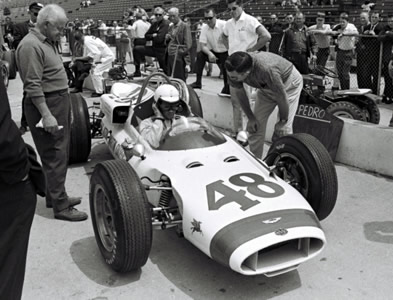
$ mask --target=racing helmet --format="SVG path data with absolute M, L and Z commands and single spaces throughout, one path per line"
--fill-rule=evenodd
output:
M 156 102 L 161 99 L 162 101 L 170 103 L 174 103 L 179 101 L 180 100 L 180 96 L 179 92 L 173 85 L 167 84 L 163 84 L 156 89 L 154 97 L 155 102 Z

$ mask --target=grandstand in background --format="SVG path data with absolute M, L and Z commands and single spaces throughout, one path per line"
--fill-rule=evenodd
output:
M 132 1 L 126 0 L 93 0 L 89 7 L 85 7 L 81 8 L 81 0 L 43 0 L 39 2 L 44 4 L 55 3 L 63 7 L 67 13 L 70 20 L 92 18 L 107 21 L 122 20 L 124 12 L 131 6 L 141 5 L 150 15 L 155 5 L 162 5 L 166 8 L 174 6 L 179 8 L 183 16 L 190 16 L 194 23 L 203 16 L 203 10 L 207 7 L 214 6 L 222 19 L 226 19 L 230 17 L 226 9 L 226 0 L 146 0 L 140 1 L 136 0 Z M 362 10 L 361 5 L 364 1 L 348 0 L 336 0 L 337 4 L 332 5 L 312 6 L 303 5 L 298 8 L 306 15 L 306 24 L 314 24 L 317 11 L 324 11 L 326 14 L 326 23 L 332 24 L 338 22 L 338 16 L 341 11 L 345 11 L 349 12 L 352 22 L 357 24 L 359 14 Z M 262 16 L 264 20 L 268 20 L 269 15 L 275 12 L 281 21 L 287 13 L 295 11 L 293 7 L 283 7 L 275 5 L 280 0 L 250 0 L 245 2 L 245 11 L 254 16 L 258 15 Z M 0 7 L 0 13 L 5 19 L 4 12 L 4 8 L 8 8 L 11 14 L 9 15 L 14 22 L 20 22 L 28 19 L 28 15 L 27 11 L 28 5 L 34 0 L 1 0 Z M 381 12 L 382 20 L 386 20 L 388 15 L 393 13 L 393 0 L 376 0 L 376 6 L 374 10 Z

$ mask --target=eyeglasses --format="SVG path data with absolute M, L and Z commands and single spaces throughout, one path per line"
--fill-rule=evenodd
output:
M 55 28 L 60 32 L 63 32 L 64 30 L 64 26 L 60 27 L 53 24 L 49 22 L 46 23 L 49 24 Z
M 164 14 L 155 14 L 156 17 L 159 17 L 163 15 Z
M 234 11 L 240 7 L 231 7 L 233 8 L 228 8 L 228 10 L 230 10 Z
M 211 21 L 214 17 L 204 17 L 205 20 Z

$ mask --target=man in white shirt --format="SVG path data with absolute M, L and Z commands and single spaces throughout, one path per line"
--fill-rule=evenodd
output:
M 349 18 L 348 13 L 340 13 L 340 24 L 333 28 L 332 34 L 337 36 L 337 48 L 336 67 L 340 83 L 340 88 L 343 90 L 350 88 L 350 70 L 352 62 L 355 47 L 356 37 L 354 36 L 358 35 L 358 31 L 354 24 L 348 22 Z
M 229 86 L 227 80 L 227 74 L 225 68 L 225 62 L 228 56 L 228 51 L 223 41 L 222 36 L 226 21 L 220 20 L 216 18 L 216 14 L 214 8 L 208 8 L 204 13 L 204 18 L 207 24 L 204 24 L 201 29 L 199 40 L 201 51 L 197 53 L 196 68 L 196 82 L 192 83 L 191 85 L 194 89 L 202 87 L 202 75 L 206 62 L 215 63 L 219 66 L 223 73 L 224 86 L 220 94 L 222 96 L 230 96 Z
M 263 25 L 259 23 L 257 19 L 247 14 L 243 10 L 243 0 L 227 0 L 227 5 L 232 17 L 225 25 L 223 34 L 224 42 L 227 46 L 229 55 L 230 55 L 237 51 L 256 52 L 267 44 L 271 40 L 271 35 Z M 234 123 L 234 129 L 236 133 L 243 130 L 242 114 L 239 101 L 233 92 L 231 87 L 231 98 L 233 107 Z
M 325 67 L 330 53 L 330 47 L 331 37 L 326 34 L 330 33 L 331 29 L 330 25 L 325 23 L 325 12 L 317 12 L 316 25 L 313 25 L 308 28 L 309 32 L 314 35 L 316 43 L 318 49 L 316 55 L 316 65 L 320 66 Z
M 91 97 L 100 97 L 103 93 L 103 73 L 109 70 L 112 66 L 115 57 L 113 53 L 110 49 L 101 39 L 91 36 L 85 36 L 80 32 L 75 34 L 75 40 L 80 42 L 83 46 L 83 56 L 74 58 L 74 62 L 79 60 L 80 61 L 91 61 L 92 65 L 90 70 L 90 74 L 95 91 L 92 93 Z

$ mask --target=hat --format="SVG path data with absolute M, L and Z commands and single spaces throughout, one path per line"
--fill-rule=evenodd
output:
M 30 12 L 33 9 L 41 10 L 44 6 L 43 4 L 36 2 L 34 2 L 30 4 L 28 9 L 29 9 Z
M 317 14 L 317 18 L 318 17 L 326 18 L 324 17 L 326 16 L 324 12 L 318 12 Z

